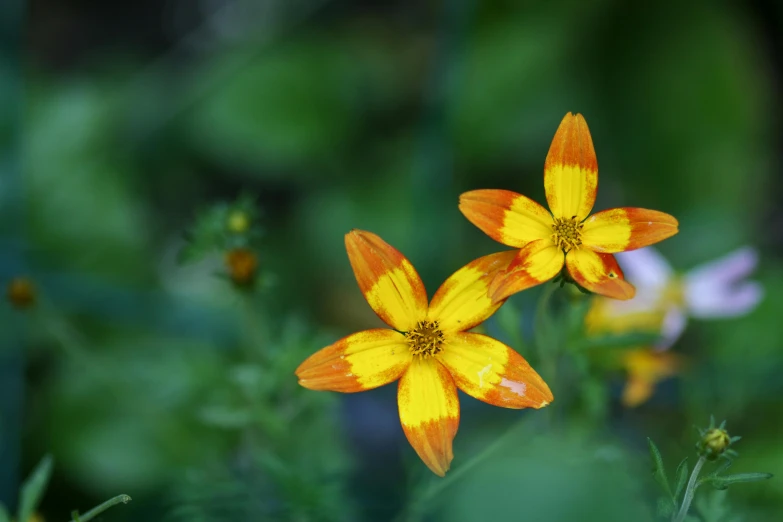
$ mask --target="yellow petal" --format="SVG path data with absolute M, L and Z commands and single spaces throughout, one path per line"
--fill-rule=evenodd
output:
M 493 304 L 488 292 L 489 286 L 497 273 L 506 269 L 517 253 L 516 249 L 482 257 L 473 261 L 456 272 L 445 281 L 434 295 L 429 308 L 429 320 L 438 321 L 440 329 L 445 332 L 467 330 L 476 326 L 488 318 L 501 306 L 502 302 Z
M 393 330 L 385 329 L 373 329 L 352 334 L 317 352 L 305 360 L 296 370 L 296 374 L 299 378 L 299 384 L 306 388 L 317 390 L 328 390 L 348 393 L 362 391 L 378 387 L 399 379 L 410 363 L 412 356 L 404 335 Z
M 548 237 L 552 234 L 552 217 L 546 209 L 534 201 L 522 195 L 506 190 L 484 189 L 463 193 L 460 197 L 459 208 L 468 220 L 496 241 L 514 247 L 521 247 L 531 241 Z
M 624 406 L 631 408 L 637 407 L 647 401 L 652 395 L 654 388 L 654 384 L 649 381 L 633 377 L 628 379 L 623 389 L 622 394 L 621 401 Z
M 628 381 L 624 390 L 622 400 L 623 404 L 629 407 L 635 407 L 649 399 L 653 392 L 655 386 L 659 381 L 676 375 L 684 365 L 683 356 L 667 351 L 656 351 L 646 348 L 629 350 L 623 356 L 623 364 L 628 373 Z
M 571 277 L 582 287 L 592 292 L 616 299 L 625 300 L 633 298 L 635 294 L 635 288 L 631 284 L 624 280 L 624 274 L 612 254 L 600 254 L 584 248 L 569 251 L 566 257 L 566 266 Z
M 637 249 L 659 242 L 678 233 L 678 221 L 667 213 L 638 208 L 616 208 L 599 212 L 589 217 L 584 223 L 582 233 L 582 242 L 584 246 L 598 252 L 613 253 Z
M 458 428 L 460 413 L 456 386 L 448 371 L 436 359 L 416 357 L 400 380 L 398 392 L 398 404 L 401 423 L 407 439 L 424 463 L 437 475 L 444 476 L 448 470 L 453 457 L 452 442 Z
M 511 295 L 550 280 L 559 273 L 564 263 L 564 253 L 548 239 L 534 241 L 528 244 L 520 250 L 505 272 L 499 272 L 491 284 L 489 289 L 493 302 L 500 302 Z
M 416 270 L 404 255 L 376 235 L 366 231 L 354 230 L 345 236 L 346 249 L 359 286 L 369 304 L 380 318 L 395 329 L 402 331 L 412 330 L 418 321 L 426 317 L 428 302 L 425 288 Z
M 550 389 L 539 375 L 522 356 L 506 345 L 490 337 L 479 334 L 462 332 L 447 336 L 443 351 L 437 356 L 451 374 L 459 389 L 475 398 L 496 406 L 518 409 L 531 407 L 540 408 L 550 403 L 553 399 Z
M 573 115 L 569 112 L 562 121 L 554 137 L 545 162 L 544 182 L 547 200 L 554 218 L 568 218 L 577 217 L 580 222 L 590 213 L 596 198 L 598 179 L 598 171 L 597 160 L 591 136 L 585 120 L 581 114 Z

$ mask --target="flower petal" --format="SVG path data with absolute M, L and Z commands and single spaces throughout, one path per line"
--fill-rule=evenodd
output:
M 505 272 L 499 272 L 491 284 L 489 290 L 493 302 L 500 302 L 513 294 L 542 283 L 551 279 L 562 269 L 564 262 L 563 252 L 548 239 L 534 241 L 521 248 L 514 259 Z
M 353 230 L 345 236 L 346 249 L 356 278 L 360 288 L 371 307 L 381 319 L 394 328 L 401 331 L 407 331 L 413 328 L 417 322 L 426 316 L 428 302 L 425 288 L 417 272 L 405 256 L 375 234 L 359 230 Z
M 678 233 L 678 221 L 670 215 L 659 211 L 637 208 L 616 208 L 602 211 L 592 215 L 584 223 L 582 231 L 582 242 L 584 246 L 598 252 L 607 253 L 614 253 L 637 249 L 659 242 Z
M 522 195 L 506 190 L 485 189 L 463 193 L 460 197 L 459 208 L 468 220 L 496 241 L 514 247 L 521 247 L 531 241 L 548 237 L 552 234 L 552 216 L 544 207 L 532 200 Z
M 400 378 L 410 364 L 412 356 L 404 335 L 391 329 L 373 329 L 356 333 L 343 338 L 307 358 L 296 370 L 300 385 L 306 388 L 317 390 L 328 390 L 349 393 L 369 390 L 392 382 Z
M 655 384 L 662 380 L 675 375 L 680 371 L 684 364 L 682 356 L 669 352 L 654 351 L 646 348 L 625 351 L 623 363 L 628 373 L 628 381 L 623 392 L 622 400 L 623 404 L 629 407 L 635 407 L 646 401 L 652 394 Z
M 581 221 L 589 214 L 595 201 L 598 181 L 598 171 L 597 160 L 591 136 L 585 120 L 581 114 L 574 115 L 569 112 L 562 121 L 555 134 L 545 162 L 544 182 L 547 200 L 551 211 L 555 218 L 570 218 L 575 216 Z
M 410 366 L 400 380 L 398 391 L 398 404 L 401 423 L 407 439 L 424 463 L 437 475 L 444 476 L 453 458 L 452 442 L 458 428 L 460 413 L 456 386 L 449 372 L 436 359 L 415 357 Z
M 614 258 L 611 254 L 600 254 L 584 248 L 569 251 L 566 257 L 566 266 L 571 277 L 582 287 L 592 292 L 617 299 L 624 300 L 633 298 L 635 294 L 635 288 L 631 284 L 624 280 L 624 276 L 622 271 Z
M 750 312 L 763 299 L 764 289 L 760 284 L 752 281 L 739 282 L 745 277 L 751 274 L 758 262 L 758 255 L 754 248 L 744 247 L 714 261 L 701 265 L 687 273 L 685 277 L 685 300 L 691 316 L 702 318 L 719 317 L 736 317 Z
M 444 350 L 437 356 L 450 372 L 459 389 L 475 398 L 496 406 L 518 409 L 530 407 L 538 409 L 550 403 L 553 399 L 550 389 L 539 375 L 521 355 L 501 342 L 482 334 L 460 332 L 447 336 Z
M 659 299 L 659 294 L 674 277 L 673 271 L 667 260 L 653 247 L 647 247 L 641 249 L 619 253 L 615 256 L 625 274 L 626 279 L 637 287 L 637 291 L 644 288 L 656 294 L 653 300 Z
M 489 317 L 501 306 L 503 302 L 493 303 L 488 293 L 489 286 L 497 273 L 506 269 L 517 254 L 517 250 L 512 250 L 481 257 L 473 261 L 456 272 L 445 281 L 434 295 L 429 308 L 429 319 L 438 321 L 441 331 L 463 331 L 474 327 L 481 323 Z

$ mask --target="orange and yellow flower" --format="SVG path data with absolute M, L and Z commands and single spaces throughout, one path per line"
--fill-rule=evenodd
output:
M 355 230 L 346 235 L 345 243 L 351 265 L 360 288 L 373 310 L 392 329 L 371 329 L 352 334 L 317 352 L 304 361 L 296 370 L 300 385 L 310 389 L 351 393 L 372 389 L 398 380 L 398 408 L 403 431 L 420 458 L 437 475 L 444 476 L 453 458 L 452 441 L 457 432 L 460 414 L 457 388 L 478 399 L 493 405 L 509 408 L 542 408 L 553 400 L 551 391 L 543 380 L 517 352 L 491 337 L 466 331 L 482 323 L 502 305 L 502 301 L 493 302 L 488 293 L 489 284 L 499 270 L 504 270 L 515 255 L 515 251 L 507 251 L 482 257 L 463 267 L 446 280 L 428 304 L 427 294 L 419 275 L 406 257 L 375 234 Z
M 598 181 L 597 159 L 589 130 L 582 115 L 567 113 L 557 130 L 545 162 L 544 181 L 546 196 L 550 211 L 525 196 L 507 190 L 474 190 L 461 195 L 459 208 L 470 221 L 495 240 L 520 249 L 506 270 L 498 274 L 489 288 L 493 302 L 499 302 L 513 294 L 552 279 L 565 267 L 570 277 L 582 287 L 595 293 L 618 299 L 631 299 L 635 292 L 634 286 L 624 280 L 623 273 L 612 254 L 640 248 L 664 240 L 678 232 L 678 221 L 667 213 L 638 208 L 613 208 L 590 215 L 596 197 Z

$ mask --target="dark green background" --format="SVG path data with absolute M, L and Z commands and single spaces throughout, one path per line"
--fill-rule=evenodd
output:
M 530 418 L 523 431 L 437 496 L 425 511 L 432 520 L 653 520 L 656 489 L 650 477 L 645 437 L 658 441 L 670 470 L 693 451 L 696 431 L 713 414 L 742 436 L 736 470 L 783 473 L 781 310 L 783 295 L 780 84 L 783 63 L 781 7 L 761 2 L 664 1 L 645 6 L 613 0 L 557 2 L 369 2 L 334 0 L 92 2 L 84 0 L 14 0 L 0 5 L 3 41 L 0 91 L 0 276 L 30 275 L 39 287 L 40 303 L 33 313 L 2 306 L 0 381 L 0 497 L 13 503 L 17 483 L 47 451 L 55 455 L 55 476 L 41 509 L 47 520 L 62 520 L 122 491 L 135 500 L 104 515 L 104 520 L 387 520 L 409 510 L 431 480 L 401 434 L 392 387 L 342 399 L 297 389 L 292 371 L 304 357 L 345 334 L 379 324 L 356 287 L 344 250 L 343 235 L 353 227 L 373 231 L 407 254 L 432 292 L 447 275 L 471 260 L 500 248 L 463 218 L 456 207 L 459 193 L 475 188 L 507 188 L 544 202 L 542 168 L 552 135 L 566 111 L 584 113 L 595 143 L 601 174 L 596 209 L 634 205 L 666 211 L 680 219 L 680 233 L 659 247 L 680 271 L 747 244 L 759 247 L 766 298 L 751 316 L 724 322 L 693 322 L 675 348 L 692 360 L 684 376 L 664 383 L 650 402 L 630 412 L 618 404 L 622 375 L 607 376 L 604 414 L 596 418 L 572 409 L 554 431 L 535 418 L 543 413 L 493 409 L 465 396 L 452 473 L 521 417 Z M 234 199 L 243 191 L 256 197 L 262 214 L 261 267 L 276 280 L 260 301 L 249 301 L 213 272 L 220 271 L 221 257 L 184 267 L 175 263 L 183 232 L 209 205 Z M 747 521 L 774 521 L 783 513 L 783 480 L 730 488 L 726 503 Z M 512 298 L 528 327 L 537 290 Z M 277 414 L 299 406 L 311 413 L 279 426 Z M 517 347 L 525 357 L 534 358 L 530 345 Z M 253 319 L 265 308 L 266 324 Z

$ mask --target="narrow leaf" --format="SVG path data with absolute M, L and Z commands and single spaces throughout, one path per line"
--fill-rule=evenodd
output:
M 674 500 L 668 480 L 666 476 L 664 465 L 660 452 L 654 442 L 648 436 L 648 444 L 650 453 L 653 463 L 653 470 L 652 470 L 654 479 L 658 482 L 673 502 Z
M 674 503 L 671 502 L 671 500 L 664 497 L 659 497 L 657 503 L 657 516 L 661 518 L 669 518 L 673 515 L 675 507 Z
M 37 507 L 46 489 L 51 473 L 53 465 L 53 461 L 51 455 L 46 455 L 27 479 L 21 486 L 18 515 L 18 520 L 22 521 L 26 521 L 30 519 Z
M 688 459 L 687 457 L 682 460 L 677 469 L 675 475 L 676 484 L 674 496 L 676 502 L 680 494 L 683 490 L 687 481 L 689 468 L 688 467 Z
M 753 482 L 770 479 L 773 475 L 769 473 L 740 473 L 724 476 L 712 476 L 708 477 L 703 481 L 718 489 L 726 489 L 733 484 L 745 482 Z

